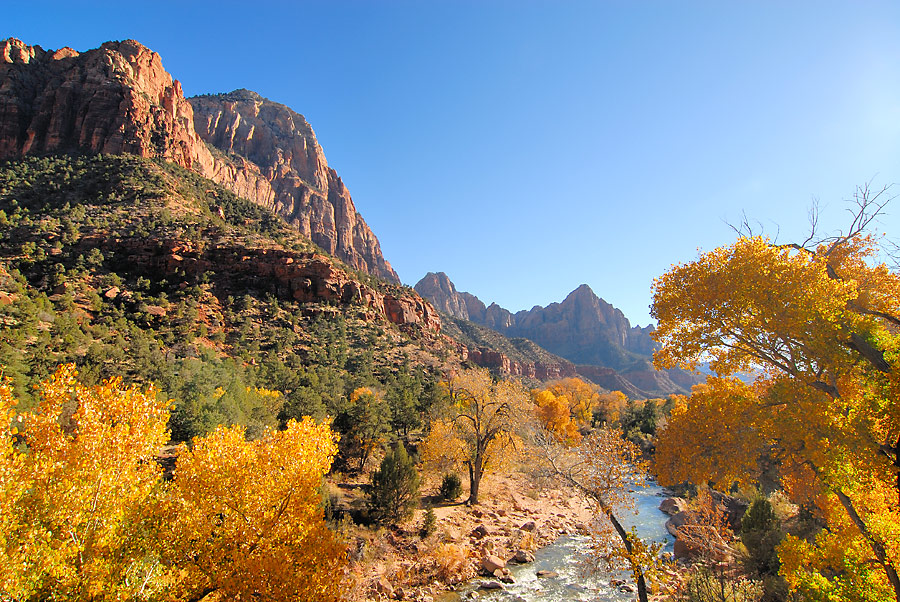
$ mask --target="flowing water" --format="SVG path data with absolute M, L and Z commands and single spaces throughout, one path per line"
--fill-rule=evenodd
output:
M 474 595 L 477 600 L 504 602 L 536 602 L 591 601 L 618 602 L 636 599 L 636 594 L 623 592 L 609 583 L 613 579 L 622 579 L 631 584 L 629 576 L 624 573 L 601 572 L 586 576 L 583 568 L 589 540 L 581 536 L 564 536 L 552 544 L 536 551 L 534 563 L 519 565 L 510 562 L 509 568 L 515 583 L 505 584 L 503 590 L 479 591 L 478 586 L 488 580 L 482 579 L 475 580 L 459 592 L 463 600 Z M 665 528 L 664 524 L 668 517 L 657 509 L 663 497 L 661 487 L 651 485 L 634 493 L 638 515 L 627 513 L 619 518 L 629 527 L 635 524 L 638 534 L 643 538 L 666 543 L 664 551 L 671 552 L 674 541 Z M 558 577 L 539 578 L 536 573 L 541 570 L 558 572 Z

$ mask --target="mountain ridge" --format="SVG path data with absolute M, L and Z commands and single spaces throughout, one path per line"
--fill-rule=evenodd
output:
M 633 397 L 646 397 L 676 393 L 687 393 L 700 378 L 680 370 L 661 371 L 653 368 L 651 358 L 655 343 L 650 336 L 654 327 L 632 327 L 622 312 L 596 295 L 588 284 L 582 284 L 566 296 L 563 301 L 513 313 L 494 303 L 488 305 L 470 293 L 458 291 L 446 274 L 429 272 L 413 288 L 438 309 L 458 319 L 468 320 L 490 328 L 508 337 L 529 339 L 549 352 L 575 364 L 577 373 L 606 388 L 620 390 Z
M 441 317 L 427 301 L 399 282 L 336 172 L 329 167 L 312 128 L 302 115 L 247 89 L 184 99 L 180 83 L 165 71 L 159 55 L 135 41 L 109 42 L 85 53 L 66 48 L 50 52 L 12 38 L 0 42 L 0 220 L 11 230 L 0 237 L 0 274 L 25 273 L 25 282 L 0 279 L 0 308 L 20 297 L 76 304 L 86 340 L 94 339 L 92 316 L 107 298 L 128 315 L 137 338 L 158 336 L 137 331 L 162 324 L 168 338 L 169 302 L 139 302 L 148 291 L 181 299 L 177 313 L 200 311 L 204 319 L 179 317 L 181 330 L 218 337 L 188 351 L 199 354 L 205 346 L 227 356 L 237 353 L 230 340 L 247 336 L 224 318 L 238 295 L 253 297 L 247 311 L 255 304 L 277 314 L 282 302 L 304 317 L 341 315 L 365 329 L 377 331 L 381 341 L 412 339 L 403 345 L 426 366 L 456 366 L 465 361 L 514 375 L 543 379 L 575 374 L 574 366 L 529 342 L 445 325 L 457 338 L 443 332 Z M 310 333 L 294 324 L 294 334 L 271 331 L 273 339 L 292 339 L 302 346 Z M 67 351 L 48 351 L 56 360 L 88 362 L 81 349 L 73 356 Z M 235 243 L 233 230 L 249 224 L 254 235 Z M 14 349 L 8 349 L 11 363 L 32 361 Z M 288 236 L 276 216 L 293 225 L 296 236 Z M 43 239 L 33 228 L 47 229 Z

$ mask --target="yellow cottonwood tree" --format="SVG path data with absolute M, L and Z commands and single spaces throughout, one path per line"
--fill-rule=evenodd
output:
M 317 424 L 308 417 L 299 422 L 290 421 L 284 431 L 270 432 L 256 441 L 247 441 L 241 427 L 220 427 L 205 439 L 195 439 L 193 448 L 180 457 L 163 509 L 171 522 L 165 530 L 165 555 L 173 565 L 174 592 L 180 600 L 198 600 L 214 592 L 227 599 L 294 600 L 324 602 L 340 599 L 345 554 L 343 545 L 325 523 L 318 489 L 338 447 L 328 424 Z
M 519 439 L 517 432 L 520 426 L 532 418 L 532 407 L 528 394 L 519 383 L 508 380 L 494 380 L 488 370 L 477 368 L 458 373 L 446 384 L 451 402 L 447 417 L 434 423 L 425 444 L 425 455 L 433 463 L 443 460 L 451 460 L 466 467 L 469 473 L 470 489 L 468 503 L 477 504 L 481 480 L 485 473 L 500 466 L 512 451 Z
M 608 393 L 599 394 L 597 402 L 598 417 L 601 423 L 615 423 L 619 422 L 622 414 L 628 404 L 629 399 L 623 392 L 615 390 Z
M 722 376 L 749 370 L 761 373 L 753 387 L 727 379 L 713 379 L 675 411 L 661 434 L 658 452 L 661 478 L 671 481 L 680 479 L 736 481 L 749 477 L 759 451 L 767 450 L 780 460 L 788 493 L 818 500 L 829 530 L 813 543 L 788 540 L 782 549 L 783 573 L 790 584 L 814 599 L 900 600 L 900 353 L 900 277 L 878 260 L 878 242 L 863 233 L 873 214 L 872 199 L 862 190 L 858 212 L 847 234 L 832 237 L 815 246 L 777 245 L 763 236 L 743 236 L 732 244 L 701 254 L 697 260 L 676 266 L 654 282 L 653 315 L 660 321 L 655 336 L 662 346 L 655 359 L 658 367 L 691 366 L 710 358 L 712 368 Z
M 63 366 L 38 388 L 40 400 L 35 410 L 18 415 L 10 384 L 0 381 L 0 600 L 32 601 L 65 600 L 198 600 L 211 592 L 230 599 L 337 601 L 344 576 L 344 548 L 323 520 L 318 488 L 337 448 L 329 426 L 306 419 L 250 443 L 240 428 L 220 428 L 207 438 L 195 439 L 193 449 L 180 454 L 173 482 L 165 484 L 156 458 L 167 439 L 168 401 L 158 398 L 154 390 L 123 386 L 118 378 L 90 387 L 79 384 L 74 366 Z
M 154 458 L 167 438 L 168 401 L 158 399 L 153 389 L 125 388 L 117 378 L 92 387 L 79 384 L 74 366 L 64 365 L 38 387 L 40 400 L 35 411 L 13 417 L 14 399 L 8 384 L 0 387 L 0 511 L 0 598 L 15 600 L 109 600 L 138 598 L 157 568 L 158 559 L 143 527 L 150 514 L 150 495 L 162 474 Z M 12 445 L 20 437 L 19 446 Z
M 598 407 L 600 396 L 596 388 L 576 377 L 571 377 L 548 383 L 546 389 L 558 396 L 563 396 L 567 399 L 570 412 L 577 426 L 589 425 L 592 421 L 593 411 Z
M 572 417 L 568 398 L 564 395 L 556 395 L 550 390 L 532 391 L 532 396 L 535 404 L 537 417 L 544 428 L 562 441 L 573 442 L 580 440 L 581 436 Z

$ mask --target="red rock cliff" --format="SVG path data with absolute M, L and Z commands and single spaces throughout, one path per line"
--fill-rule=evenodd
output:
M 252 190 L 246 190 L 241 193 L 266 206 L 286 219 L 317 244 L 353 267 L 399 283 L 399 278 L 382 256 L 378 240 L 357 212 L 348 190 L 334 170 L 329 167 L 312 129 L 303 116 L 285 106 L 268 100 L 249 90 L 238 90 L 228 94 L 202 96 L 189 99 L 194 108 L 194 126 L 198 134 L 207 142 L 226 153 L 239 155 L 256 167 L 272 189 L 261 195 Z
M 227 121 L 207 122 L 208 112 L 197 118 L 205 138 L 219 133 L 232 135 L 231 142 L 222 147 L 239 155 L 213 154 L 195 129 L 194 109 L 183 95 L 180 83 L 164 70 L 160 56 L 135 41 L 109 42 L 81 54 L 69 48 L 49 52 L 14 39 L 0 41 L 0 159 L 55 152 L 129 153 L 145 157 L 160 157 L 197 171 L 249 199 L 275 210 L 325 249 L 358 270 L 399 283 L 399 278 L 382 256 L 378 240 L 358 214 L 349 193 L 335 172 L 329 168 L 310 128 L 303 118 L 285 107 L 259 99 L 216 108 L 207 103 L 202 106 L 211 113 L 215 111 Z M 248 131 L 239 120 L 259 122 Z

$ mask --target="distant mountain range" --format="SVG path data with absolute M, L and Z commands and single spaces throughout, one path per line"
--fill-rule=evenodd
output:
M 691 386 L 701 381 L 701 377 L 681 370 L 656 371 L 651 364 L 655 343 L 650 336 L 654 327 L 632 327 L 622 312 L 596 295 L 587 284 L 580 285 L 561 302 L 513 313 L 492 302 L 489 306 L 472 294 L 458 291 L 447 275 L 440 272 L 428 274 L 414 286 L 415 291 L 430 301 L 437 309 L 458 319 L 467 320 L 492 329 L 505 336 L 528 339 L 548 351 L 574 363 L 579 374 L 606 388 L 620 390 L 633 397 L 646 397 L 689 392 Z

